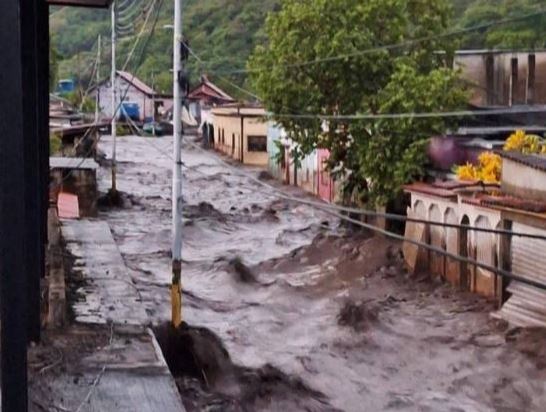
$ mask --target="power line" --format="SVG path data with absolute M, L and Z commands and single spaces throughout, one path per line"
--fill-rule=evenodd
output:
M 461 29 L 451 31 L 441 34 L 431 35 L 394 44 L 377 46 L 367 49 L 339 55 L 300 62 L 293 63 L 279 64 L 274 65 L 274 67 L 283 67 L 287 68 L 298 67 L 302 67 L 321 63 L 330 62 L 358 57 L 386 50 L 394 50 L 404 48 L 424 42 L 473 32 L 487 29 L 493 27 L 518 21 L 525 20 L 540 16 L 546 14 L 546 9 L 542 8 L 535 12 L 519 16 L 515 16 L 502 19 Z M 214 73 L 229 74 L 236 74 L 257 73 L 271 70 L 271 66 L 267 68 L 254 69 L 218 70 Z
M 256 99 L 261 100 L 263 100 L 261 98 L 252 92 L 241 87 L 227 78 L 223 76 L 220 75 L 216 75 L 218 78 L 224 81 L 240 91 Z M 205 63 L 203 59 L 198 55 L 195 52 L 188 44 L 187 42 L 183 41 L 183 43 L 188 50 L 191 55 L 200 63 Z
M 336 120 L 354 121 L 361 120 L 401 119 L 440 118 L 447 118 L 483 116 L 496 115 L 522 114 L 535 113 L 542 113 L 546 112 L 546 105 L 539 105 L 539 106 L 504 109 L 476 110 L 467 110 L 444 112 L 426 112 L 390 113 L 368 114 L 337 115 L 315 114 L 302 114 L 272 113 L 271 117 L 282 118 L 305 119 Z
M 155 31 L 159 17 L 160 12 L 163 5 L 164 0 L 158 0 L 158 4 L 157 6 L 156 13 L 152 27 L 146 39 L 138 57 L 137 62 L 138 60 L 137 66 L 141 62 Z M 132 80 L 135 78 L 134 72 L 130 81 L 125 89 L 124 93 L 119 102 L 113 111 L 113 116 L 117 116 L 120 109 L 123 101 L 127 95 L 130 88 Z M 75 166 L 75 169 L 79 168 L 87 159 L 94 149 L 100 140 L 100 135 L 99 137 L 92 146 L 83 157 L 81 161 Z M 80 144 L 84 142 L 89 136 L 91 131 L 96 129 L 97 125 L 93 126 L 95 127 L 90 127 L 86 132 L 80 141 Z M 56 187 L 61 185 L 71 176 L 71 172 L 58 183 L 51 187 Z
M 251 180 L 259 185 L 268 189 L 268 191 L 273 192 L 287 200 L 293 201 L 310 206 L 340 212 L 351 213 L 361 215 L 384 218 L 393 220 L 406 221 L 434 226 L 438 226 L 478 232 L 529 238 L 542 240 L 546 240 L 546 236 L 498 229 L 490 229 L 464 225 L 452 224 L 421 219 L 411 218 L 406 216 L 379 212 L 362 209 L 347 207 L 309 200 L 303 199 L 288 195 L 274 186 L 262 181 L 256 177 L 231 165 L 220 158 L 214 156 L 215 160 L 233 170 L 238 174 Z M 198 145 L 185 139 L 186 143 L 205 153 L 209 153 Z
M 273 186 L 261 181 L 253 176 L 239 170 L 216 156 L 213 157 L 216 161 L 225 165 L 238 174 L 250 178 L 269 190 L 273 189 L 273 193 L 276 197 L 302 204 L 310 205 L 326 213 L 353 224 L 384 235 L 391 238 L 412 244 L 425 249 L 442 255 L 457 261 L 475 266 L 496 274 L 502 277 L 523 283 L 538 288 L 542 290 L 546 290 L 546 284 L 541 283 L 496 267 L 460 255 L 454 254 L 443 249 L 418 241 L 397 234 L 360 221 L 349 217 L 326 207 L 326 205 L 315 202 L 308 202 L 303 199 L 288 195 Z M 206 150 L 200 147 L 195 143 L 185 140 L 187 143 L 201 151 L 208 154 Z M 474 228 L 464 226 L 468 230 L 473 230 Z

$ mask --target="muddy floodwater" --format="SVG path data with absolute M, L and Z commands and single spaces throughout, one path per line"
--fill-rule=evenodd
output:
M 502 411 L 546 411 L 546 339 L 542 331 L 513 329 L 488 317 L 495 305 L 475 296 L 464 294 L 426 276 L 412 278 L 403 271 L 399 244 L 343 227 L 336 219 L 312 208 L 276 199 L 271 192 L 216 161 L 217 155 L 184 145 L 183 316 L 187 325 L 171 348 L 181 356 L 171 367 L 188 411 Z M 171 138 L 122 137 L 118 142 L 118 189 L 124 193 L 122 208 L 103 208 L 100 217 L 109 223 L 150 319 L 158 326 L 169 320 L 171 200 Z M 99 188 L 105 193 L 111 181 L 108 166 L 100 169 Z M 104 136 L 99 148 L 108 155 L 111 149 L 111 140 Z M 289 188 L 267 181 L 296 196 L 307 196 L 295 188 Z M 260 169 L 244 168 L 245 172 L 260 176 Z

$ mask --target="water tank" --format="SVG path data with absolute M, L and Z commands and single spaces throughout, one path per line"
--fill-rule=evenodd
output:
M 120 120 L 124 120 L 128 117 L 134 121 L 136 121 L 140 120 L 140 111 L 139 106 L 137 103 L 131 102 L 122 102 L 119 116 Z

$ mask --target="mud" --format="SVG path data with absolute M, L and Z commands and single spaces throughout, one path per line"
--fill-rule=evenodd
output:
M 184 324 L 176 329 L 167 323 L 156 328 L 155 333 L 183 398 L 184 404 L 188 411 L 211 411 L 242 412 L 260 410 L 280 411 L 288 407 L 292 410 L 323 411 L 336 411 L 329 406 L 324 395 L 307 387 L 300 379 L 288 376 L 274 366 L 267 364 L 256 370 L 235 365 L 220 338 L 208 329 L 195 327 Z
M 400 244 L 342 227 L 335 219 L 311 208 L 275 199 L 269 192 L 194 149 L 183 146 L 184 176 L 183 316 L 192 331 L 174 350 L 185 360 L 198 356 L 192 367 L 181 367 L 176 380 L 188 410 L 311 411 L 333 410 L 352 411 L 542 411 L 546 402 L 546 371 L 542 362 L 545 339 L 540 333 L 514 331 L 490 319 L 489 313 L 495 309 L 494 303 L 458 291 L 427 276 L 412 278 L 401 267 Z M 171 279 L 170 258 L 170 160 L 157 151 L 143 138 L 125 137 L 118 140 L 120 164 L 118 168 L 118 188 L 136 199 L 134 208 L 104 210 L 100 217 L 108 221 L 147 311 L 158 326 L 170 319 L 169 284 Z M 169 151 L 172 139 L 165 137 L 152 141 L 163 152 Z M 109 169 L 100 169 L 100 186 L 105 193 L 109 185 Z M 269 181 L 293 196 L 306 196 L 297 189 Z M 109 154 L 110 141 L 107 137 L 100 143 Z M 245 167 L 246 172 L 259 176 L 261 170 Z M 186 347 L 200 348 L 188 354 Z

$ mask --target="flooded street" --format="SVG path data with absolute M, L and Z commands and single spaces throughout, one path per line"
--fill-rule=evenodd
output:
M 495 306 L 476 296 L 461 293 L 442 283 L 408 276 L 403 269 L 399 243 L 343 228 L 337 220 L 313 208 L 276 199 L 273 193 L 215 160 L 218 155 L 184 145 L 183 318 L 190 326 L 199 327 L 187 368 L 196 370 L 177 376 L 178 385 L 188 411 L 373 411 L 388 410 L 425 411 L 540 411 L 546 403 L 546 351 L 537 344 L 541 331 L 512 330 L 488 317 Z M 123 137 L 118 140 L 118 189 L 125 194 L 123 207 L 103 209 L 99 217 L 109 224 L 148 315 L 156 326 L 170 319 L 171 171 L 172 138 Z M 110 184 L 110 169 L 101 167 L 99 178 L 100 191 L 106 193 Z M 112 141 L 106 136 L 101 139 L 100 150 L 109 155 Z M 294 196 L 307 196 L 295 188 L 281 187 Z M 245 172 L 260 176 L 260 169 L 244 168 Z

